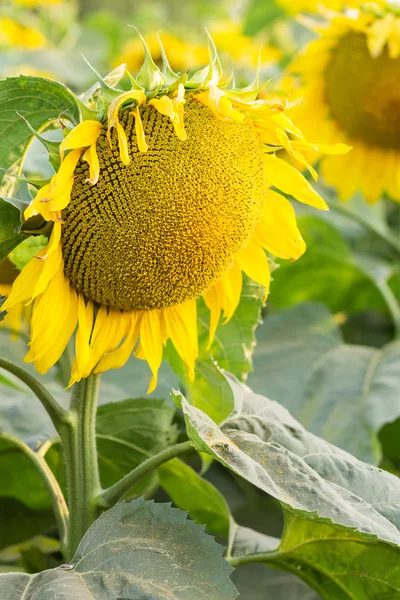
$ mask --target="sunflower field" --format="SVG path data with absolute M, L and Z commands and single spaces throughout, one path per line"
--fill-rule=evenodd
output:
M 64 0 L 0 0 L 0 600 L 400 600 L 400 0 Z

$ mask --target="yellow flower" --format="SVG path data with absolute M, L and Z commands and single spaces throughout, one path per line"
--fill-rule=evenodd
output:
M 60 4 L 65 0 L 12 0 L 15 4 L 31 8 L 34 8 L 39 6 L 43 6 Z
M 306 135 L 312 138 L 318 133 L 321 142 L 329 144 L 342 139 L 354 148 L 349 156 L 330 156 L 322 159 L 321 170 L 326 182 L 337 187 L 341 199 L 349 199 L 359 188 L 368 202 L 376 202 L 385 191 L 394 199 L 400 201 L 400 179 L 398 175 L 400 163 L 400 93 L 397 83 L 400 72 L 400 18 L 388 11 L 380 13 L 354 10 L 348 13 L 332 15 L 326 26 L 319 23 L 317 27 L 322 36 L 308 44 L 304 52 L 293 62 L 290 71 L 301 76 L 300 94 L 308 100 L 296 110 L 299 124 Z
M 4 306 L 7 311 L 20 304 L 33 302 L 30 349 L 26 358 L 43 374 L 56 362 L 76 329 L 76 354 L 70 384 L 91 374 L 122 366 L 132 353 L 148 362 L 153 375 L 149 390 L 154 390 L 165 344 L 170 338 L 193 379 L 198 350 L 196 300 L 202 296 L 210 311 L 210 344 L 223 312 L 225 322 L 232 317 L 240 299 L 243 272 L 264 286 L 267 297 L 270 280 L 269 263 L 265 250 L 278 257 L 295 260 L 306 251 L 291 203 L 282 193 L 325 211 L 328 207 L 300 172 L 274 154 L 283 147 L 292 150 L 297 160 L 306 164 L 303 153 L 311 148 L 289 118 L 291 105 L 256 99 L 257 91 L 222 88 L 219 61 L 214 55 L 207 70 L 190 80 L 180 77 L 171 83 L 171 70 L 162 74 L 148 56 L 145 64 L 129 92 L 116 93 L 102 122 L 84 120 L 71 130 L 60 145 L 61 166 L 48 185 L 41 188 L 25 213 L 26 219 L 38 213 L 54 224 L 49 243 L 20 273 Z M 146 89 L 144 81 L 154 82 L 153 89 Z
M 31 311 L 31 307 L 25 307 L 21 304 L 15 304 L 7 313 L 2 321 L 0 321 L 0 327 L 5 327 L 12 331 L 12 339 L 16 339 L 23 326 L 23 323 L 28 323 L 29 321 Z M 18 275 L 18 271 L 12 263 L 7 258 L 0 266 L 0 296 L 6 297 L 11 293 L 12 287 L 12 283 Z M 2 312 L 4 308 L 0 307 L 0 312 Z
M 288 14 L 297 14 L 303 12 L 316 13 L 322 5 L 327 8 L 333 10 L 341 10 L 345 8 L 356 8 L 363 4 L 363 0 L 284 0 L 275 0 L 277 4 L 283 8 Z M 388 0 L 374 0 L 370 4 L 381 7 L 383 7 Z
M 20 47 L 31 50 L 36 50 L 42 48 L 47 45 L 47 40 L 40 31 L 34 28 L 22 25 L 7 17 L 0 18 L 0 46 L 11 47 Z

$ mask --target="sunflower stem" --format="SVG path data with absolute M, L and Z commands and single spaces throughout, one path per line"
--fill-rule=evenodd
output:
M 147 475 L 166 462 L 180 455 L 191 451 L 193 448 L 190 441 L 186 441 L 167 448 L 146 460 L 113 485 L 100 493 L 95 500 L 97 507 L 101 509 L 106 509 L 111 507 L 117 502 L 122 499 L 127 492 L 137 483 Z
M 69 511 L 70 512 L 68 542 L 68 560 L 71 560 L 83 536 L 96 517 L 96 506 L 94 500 L 101 492 L 96 441 L 96 420 L 97 404 L 100 376 L 96 375 L 92 375 L 75 384 L 72 390 L 70 410 L 75 416 L 74 426 L 68 429 L 67 434 L 62 436 L 65 456 Z

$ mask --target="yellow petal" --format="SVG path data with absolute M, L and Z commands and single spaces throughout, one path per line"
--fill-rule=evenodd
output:
M 31 335 L 30 350 L 25 358 L 26 362 L 34 362 L 36 370 L 42 374 L 46 373 L 59 359 L 73 334 L 77 323 L 78 311 L 78 303 L 76 291 L 70 287 L 61 267 L 56 274 L 43 294 L 36 299 L 31 322 Z
M 224 323 L 227 323 L 232 317 L 239 303 L 242 289 L 242 272 L 239 265 L 236 261 L 231 268 L 218 283 L 223 295 L 223 299 L 221 303 L 221 307 L 223 310 L 225 320 Z
M 301 173 L 283 160 L 273 155 L 264 154 L 264 165 L 267 178 L 273 185 L 283 192 L 291 195 L 299 201 L 322 210 L 330 210 L 325 202 L 307 181 Z
M 90 359 L 82 373 L 82 377 L 88 377 L 100 360 L 105 354 L 114 350 L 120 345 L 125 333 L 127 322 L 127 314 L 116 310 L 108 310 L 104 307 L 100 307 L 95 317 L 95 322 L 90 343 Z
M 191 300 L 182 304 L 170 307 L 163 310 L 167 331 L 169 336 L 179 355 L 189 370 L 189 379 L 194 379 L 194 370 L 195 362 L 198 356 L 197 312 L 195 300 Z
M 80 123 L 69 132 L 60 145 L 60 152 L 62 159 L 64 156 L 64 152 L 69 149 L 81 149 L 95 144 L 102 130 L 102 125 L 99 121 L 87 120 Z
M 148 148 L 145 138 L 145 136 L 141 119 L 139 109 L 135 108 L 131 113 L 135 118 L 135 129 L 136 135 L 139 151 L 143 152 L 147 152 Z
M 266 288 L 265 297 L 268 295 L 270 284 L 270 272 L 268 259 L 262 247 L 255 240 L 250 240 L 245 248 L 241 250 L 236 259 L 242 270 L 252 279 Z
M 129 153 L 128 149 L 128 145 L 125 131 L 118 121 L 115 126 L 117 130 L 117 134 L 120 153 L 120 158 L 124 165 L 128 165 L 130 161 Z
M 137 311 L 132 311 L 129 315 L 129 323 L 126 337 L 122 344 L 118 348 L 107 354 L 101 359 L 94 371 L 94 373 L 98 373 L 121 367 L 125 364 L 131 355 L 136 345 L 139 335 L 140 330 L 141 312 Z
M 306 246 L 304 241 L 297 226 L 295 212 L 290 202 L 283 196 L 272 190 L 268 190 L 266 200 L 264 211 L 261 219 L 256 226 L 255 237 L 262 247 L 275 256 L 286 259 L 297 259 L 304 253 Z
M 160 326 L 160 316 L 158 311 L 155 310 L 143 311 L 140 328 L 140 344 L 145 358 L 149 365 L 153 375 L 147 393 L 151 393 L 155 388 L 157 384 L 157 379 L 158 371 L 161 365 L 163 348 Z
M 43 261 L 36 258 L 33 258 L 23 269 L 13 283 L 11 292 L 2 307 L 2 310 L 9 311 L 12 307 L 29 300 L 31 300 L 32 292 L 37 280 L 40 276 L 43 269 Z
M 216 285 L 215 285 L 203 294 L 203 298 L 206 305 L 210 311 L 209 341 L 206 349 L 208 350 L 211 346 L 214 340 L 216 330 L 219 322 L 221 310 L 221 296 Z
M 89 166 L 90 172 L 90 176 L 87 181 L 92 185 L 94 185 L 98 182 L 100 170 L 98 157 L 96 149 L 96 145 L 94 142 L 83 155 L 83 160 L 87 162 Z
M 157 111 L 166 116 L 169 117 L 174 127 L 175 132 L 179 138 L 184 142 L 187 138 L 184 128 L 183 117 L 184 91 L 184 87 L 180 83 L 177 95 L 176 97 L 172 99 L 167 96 L 163 96 L 158 99 L 153 99 L 148 103 L 157 109 Z
M 90 352 L 90 339 L 93 326 L 94 308 L 92 302 L 86 303 L 82 296 L 78 296 L 78 330 L 77 330 L 75 343 L 76 349 L 76 355 L 72 370 L 71 378 L 68 387 L 82 378 L 82 374 L 91 357 Z

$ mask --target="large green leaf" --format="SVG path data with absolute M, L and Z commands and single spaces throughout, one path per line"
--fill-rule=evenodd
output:
M 43 78 L 21 75 L 0 81 L 0 166 L 5 169 L 12 169 L 18 167 L 27 148 L 32 138 L 32 134 L 22 117 L 25 117 L 33 128 L 38 130 L 47 122 L 58 118 L 61 114 L 75 124 L 79 121 L 80 115 L 79 103 L 73 93 L 65 86 L 55 81 Z M 0 173 L 0 182 L 4 174 Z
M 51 508 L 40 510 L 28 508 L 24 503 L 13 498 L 1 497 L 1 489 L 0 491 L 0 549 L 23 542 L 32 537 L 46 532 L 55 527 L 55 519 Z M 0 564 L 5 557 L 0 556 Z M 29 490 L 25 491 L 29 496 Z M 23 477 L 23 471 L 20 476 Z
M 263 392 L 286 406 L 292 413 L 308 430 L 341 447 L 363 460 L 376 463 L 381 459 L 381 452 L 377 435 L 382 426 L 397 419 L 400 415 L 400 371 L 398 367 L 400 356 L 400 343 L 396 342 L 379 349 L 343 344 L 340 331 L 329 311 L 322 305 L 310 303 L 296 306 L 267 317 L 257 333 L 259 341 L 254 358 L 255 368 L 249 379 L 249 383 L 256 392 Z M 349 427 L 349 423 L 357 423 L 357 427 Z
M 307 303 L 295 306 L 274 314 L 267 315 L 263 324 L 256 330 L 257 344 L 253 357 L 254 371 L 249 375 L 248 384 L 256 392 L 263 393 L 285 405 L 297 418 L 304 405 L 304 390 L 309 374 L 317 364 L 321 357 L 338 346 L 343 342 L 340 330 L 329 310 L 323 304 Z
M 307 586 L 299 579 L 290 573 L 279 571 L 275 569 L 269 568 L 262 564 L 248 564 L 235 569 L 232 579 L 239 592 L 239 597 L 245 600 L 317 600 L 321 597 Z
M 0 575 L 0 600 L 32 600 L 36 598 L 43 600 L 52 600 L 56 597 L 62 600 L 91 600 L 95 598 L 123 598 L 127 600 L 163 600 L 167 598 L 179 600 L 233 600 L 238 595 L 228 576 L 232 569 L 222 557 L 222 548 L 195 523 L 186 519 L 186 513 L 165 505 L 140 500 L 119 504 L 101 516 L 91 527 L 82 540 L 71 564 L 35 575 L 15 574 Z
M 165 490 L 173 501 L 178 507 L 189 512 L 189 516 L 198 523 L 205 524 L 211 532 L 218 534 L 227 538 L 229 534 L 230 524 L 230 511 L 224 498 L 212 484 L 204 479 L 189 466 L 178 459 L 173 459 L 162 466 L 158 470 L 161 485 Z
M 20 446 L 21 442 L 15 440 L 11 437 L 0 434 L 0 497 L 7 498 L 13 498 L 20 501 L 29 509 L 42 510 L 49 508 L 51 505 L 49 495 L 44 483 L 38 471 L 26 453 L 22 452 Z
M 218 366 L 227 370 L 243 381 L 252 369 L 252 355 L 255 345 L 255 331 L 261 320 L 261 310 L 263 302 L 264 291 L 263 287 L 244 277 L 242 294 L 240 302 L 234 315 L 228 323 L 219 325 L 211 348 L 207 350 L 209 335 L 209 324 L 210 320 L 209 311 L 202 300 L 198 301 L 198 317 L 199 357 L 196 363 L 195 378 L 193 382 L 188 381 L 182 362 L 170 343 L 168 347 L 167 357 L 174 369 L 178 373 L 192 404 L 199 407 L 212 417 L 217 422 L 223 420 L 232 410 L 232 399 L 229 387 L 213 361 L 217 362 Z
M 146 398 L 138 398 L 103 405 L 99 407 L 97 414 L 97 442 L 102 486 L 107 487 L 112 485 L 132 469 L 152 455 L 159 452 L 176 441 L 177 433 L 176 427 L 172 422 L 175 412 L 174 407 L 161 400 Z M 137 493 L 156 481 L 155 473 L 135 490 Z
M 176 393 L 177 401 L 181 403 L 189 436 L 197 449 L 208 453 L 228 468 L 309 520 L 353 529 L 365 535 L 400 545 L 400 503 L 400 482 L 398 478 L 371 465 L 359 461 L 351 455 L 307 432 L 281 405 L 255 393 L 229 376 L 229 380 L 235 393 L 235 412 L 224 422 L 222 430 L 204 413 L 187 402 L 182 395 Z
M 331 526 L 309 521 L 287 511 L 284 537 L 280 547 L 270 564 L 295 573 L 321 594 L 327 600 L 394 600 L 400 597 L 400 571 L 398 567 L 400 558 L 400 549 L 362 536 L 351 530 L 339 530 Z
M 318 365 L 310 372 L 304 392 L 303 409 L 296 414 L 304 426 L 322 437 L 338 444 L 343 448 L 364 460 L 376 463 L 380 461 L 382 454 L 378 439 L 378 432 L 384 424 L 395 421 L 400 415 L 400 342 L 394 342 L 380 349 L 376 349 L 350 345 L 341 345 L 322 356 Z M 355 423 L 355 427 L 348 426 Z

